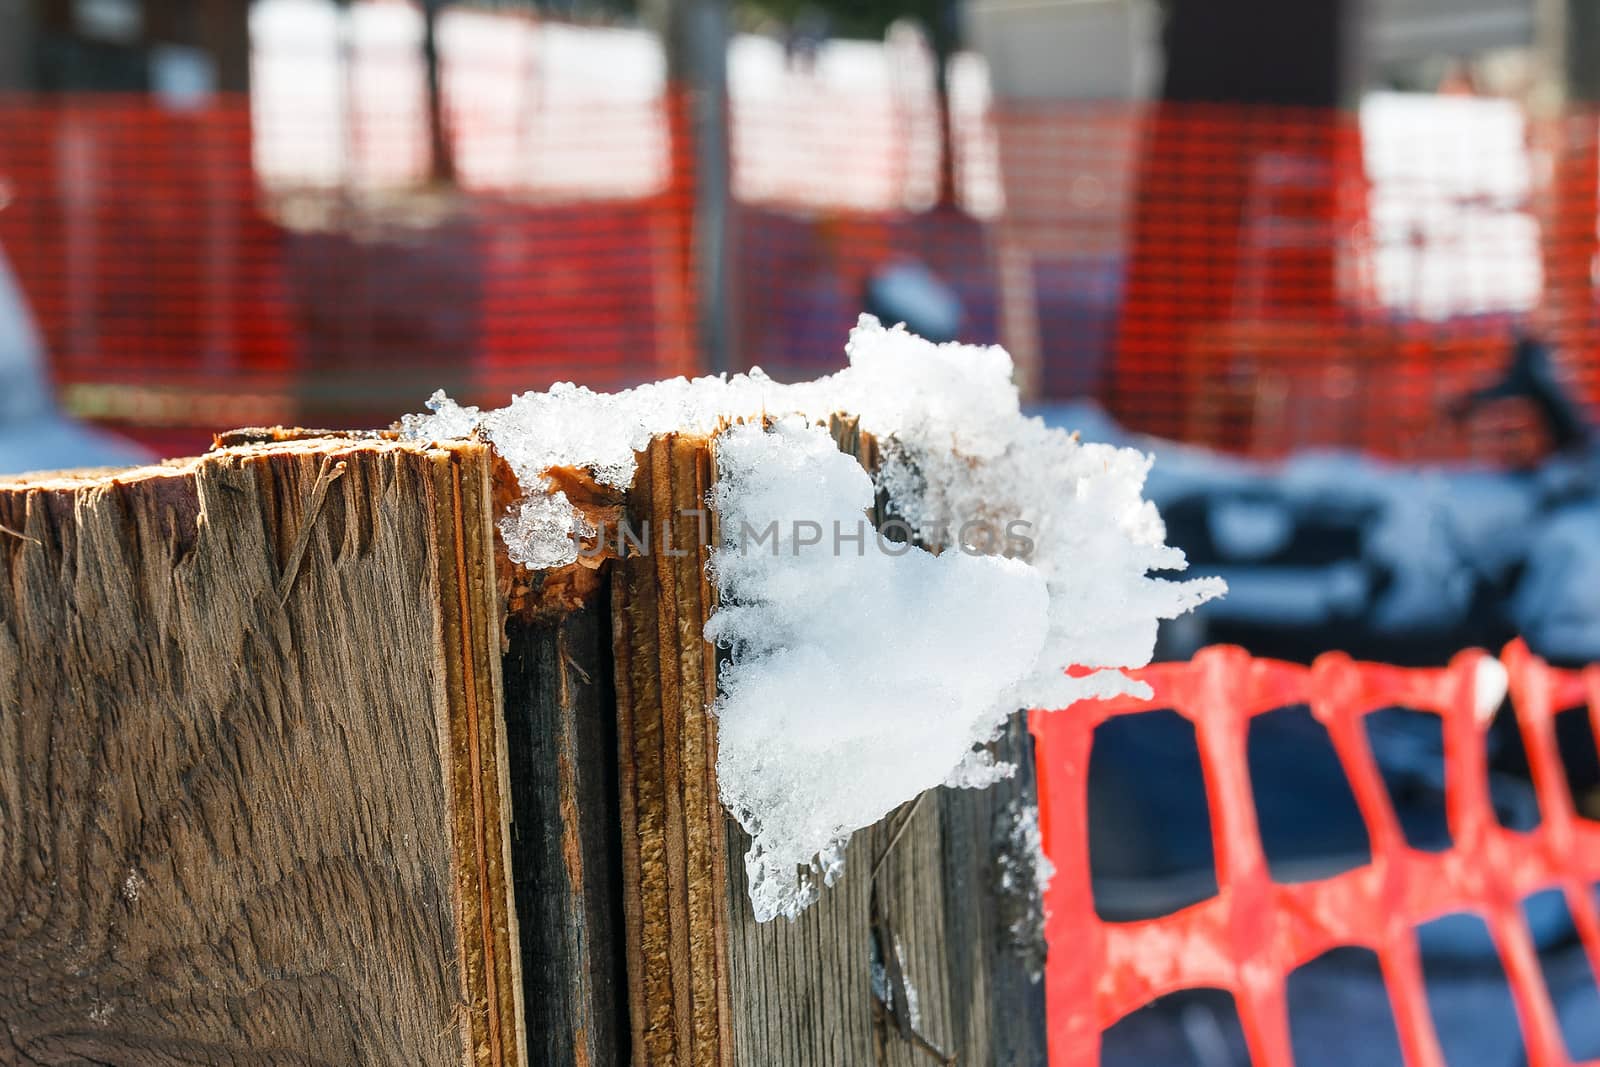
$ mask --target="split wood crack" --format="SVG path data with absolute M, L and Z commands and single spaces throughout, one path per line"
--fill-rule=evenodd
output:
M 343 461 L 334 462 L 331 456 L 324 456 L 304 508 L 302 518 L 277 589 L 277 598 L 280 609 L 285 606 L 309 544 L 313 526 L 326 499 L 329 487 L 346 472 L 347 463 Z

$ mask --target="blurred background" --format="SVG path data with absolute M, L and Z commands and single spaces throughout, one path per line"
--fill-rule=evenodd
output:
M 936 335 L 1007 344 L 1031 403 L 1094 400 L 1131 430 L 1259 457 L 1336 445 L 1399 458 L 1529 463 L 1550 449 L 1545 430 L 1520 404 L 1498 404 L 1465 420 L 1443 417 L 1453 399 L 1497 376 L 1516 330 L 1537 329 L 1582 402 L 1600 390 L 1595 283 L 1600 16 L 1579 0 L 550 0 L 546 3 L 359 0 L 0 0 L 0 243 L 63 409 L 169 454 L 205 447 L 211 430 L 244 423 L 385 424 L 442 386 L 465 400 L 490 402 L 564 378 L 608 389 L 668 375 L 762 366 L 776 376 L 812 376 L 842 364 L 842 337 L 863 306 Z
M 1600 395 L 1600 4 L 1583 0 L 285 0 L 0 0 L 0 472 L 203 451 L 212 432 L 242 425 L 381 426 L 420 407 L 435 388 L 486 405 L 565 379 L 608 390 L 672 375 L 764 368 L 780 379 L 840 368 L 846 332 L 862 309 L 937 338 L 1006 344 L 1028 406 L 1051 422 L 1157 454 L 1149 492 L 1199 572 L 1225 575 L 1231 595 L 1162 631 L 1158 655 L 1180 659 L 1217 640 L 1297 661 L 1334 649 L 1388 662 L 1438 665 L 1472 644 L 1496 650 L 1516 636 L 1557 664 L 1600 664 L 1600 460 L 1590 411 Z M 1109 922 L 1162 916 L 1219 892 L 1194 726 L 1166 711 L 1114 718 L 1097 732 L 1088 777 L 1095 906 Z M 1264 845 L 1279 882 L 1320 878 L 1373 860 L 1368 830 L 1323 725 L 1302 705 L 1255 717 L 1247 752 Z M 1526 1063 L 1496 946 L 1474 916 L 1445 916 L 1419 932 L 1433 1013 L 1452 1067 Z M 1399 1062 L 1383 979 L 1366 950 L 1335 950 L 1288 990 L 1301 1065 Z M 1451 848 L 1438 716 L 1387 708 L 1369 717 L 1368 740 L 1413 849 Z M 1107 1034 L 1108 1063 L 1240 1063 L 1244 1043 L 1226 994 L 1202 991 L 1156 1002 Z M 1522 902 L 1572 1057 L 1600 1056 L 1600 993 L 1564 903 Z M 1496 717 L 1486 771 L 1501 828 L 1525 834 L 1542 821 L 1515 707 Z M 1600 820 L 1596 709 L 1580 704 L 1559 714 L 1560 749 L 1578 816 Z

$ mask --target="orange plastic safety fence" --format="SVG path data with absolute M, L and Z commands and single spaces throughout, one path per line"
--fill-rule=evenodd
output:
M 459 139 L 461 180 L 448 188 L 372 170 L 389 147 L 408 145 L 412 125 L 371 116 L 333 141 L 315 127 L 267 123 L 242 100 L 225 98 L 193 109 L 170 109 L 143 97 L 76 97 L 0 99 L 0 246 L 37 320 L 53 374 L 70 411 L 160 436 L 164 429 L 286 422 L 317 425 L 379 424 L 419 407 L 436 387 L 476 402 L 570 378 L 607 389 L 693 371 L 689 178 L 674 176 L 689 163 L 666 150 L 683 112 L 675 96 L 644 110 L 588 106 L 583 121 L 533 135 L 467 123 Z M 590 195 L 572 188 L 571 160 L 639 159 L 660 169 Z M 519 167 L 488 167 L 482 160 L 508 145 L 528 154 Z M 285 176 L 285 160 L 304 166 Z
M 875 271 L 913 259 L 927 266 L 959 297 L 963 339 L 1007 344 L 1035 401 L 1099 397 L 1131 428 L 1238 452 L 1272 456 L 1306 446 L 1346 446 L 1407 458 L 1520 459 L 1542 447 L 1526 410 L 1504 404 L 1465 421 L 1447 417 L 1452 403 L 1498 375 L 1514 332 L 1531 328 L 1554 342 L 1581 398 L 1600 400 L 1600 309 L 1591 265 L 1597 256 L 1600 114 L 1588 109 L 1534 122 L 1508 102 L 1380 95 L 1355 112 L 1117 104 L 993 104 L 966 88 L 954 94 L 948 182 L 930 93 L 865 98 L 791 71 L 780 95 L 742 95 L 736 79 L 730 113 L 733 194 L 726 293 L 739 362 L 789 377 L 833 370 Z M 609 388 L 698 368 L 694 158 L 684 94 L 672 87 L 621 101 L 541 94 L 543 82 L 521 69 L 466 71 L 446 84 L 455 183 L 430 184 L 421 107 L 369 97 L 347 115 L 315 94 L 217 100 L 181 110 L 141 97 L 0 98 L 0 247 L 20 278 L 73 411 L 148 426 L 276 421 L 371 422 L 414 409 L 436 385 L 481 402 L 565 378 Z
M 1600 974 L 1600 929 L 1592 890 L 1600 875 L 1600 825 L 1576 818 L 1556 743 L 1553 719 L 1556 710 L 1587 702 L 1592 716 L 1600 709 L 1600 667 L 1580 672 L 1551 669 L 1518 642 L 1502 655 L 1543 821 L 1527 834 L 1499 826 L 1488 797 L 1485 734 L 1496 706 L 1483 706 L 1482 652 L 1466 652 L 1442 669 L 1407 669 L 1355 662 L 1340 654 L 1326 654 L 1309 667 L 1256 659 L 1237 647 L 1206 648 L 1188 663 L 1156 665 L 1137 673 L 1153 689 L 1153 698 L 1083 702 L 1063 711 L 1034 712 L 1043 842 L 1057 869 L 1047 894 L 1049 956 L 1047 974 L 1051 1062 L 1059 1067 L 1098 1063 L 1102 1031 L 1142 1005 L 1175 990 L 1212 987 L 1232 992 L 1252 1060 L 1258 1067 L 1285 1067 L 1292 1063 L 1285 981 L 1294 969 L 1336 946 L 1370 947 L 1380 961 L 1401 1046 L 1409 1067 L 1439 1067 L 1443 1062 L 1425 994 L 1415 927 L 1450 912 L 1474 912 L 1486 920 L 1512 991 L 1530 1065 L 1545 1067 L 1569 1063 L 1532 940 L 1518 910 L 1527 895 L 1552 887 L 1563 891 L 1591 966 Z M 1087 772 L 1095 727 L 1109 717 L 1158 708 L 1172 709 L 1194 723 L 1211 811 L 1218 892 L 1205 902 L 1156 919 L 1108 924 L 1096 915 L 1089 872 Z M 1247 730 L 1253 716 L 1293 704 L 1307 704 L 1330 734 L 1370 834 L 1371 863 L 1326 879 L 1300 884 L 1275 884 L 1264 859 L 1246 759 Z M 1442 719 L 1446 770 L 1446 811 L 1453 847 L 1441 853 L 1409 848 L 1369 749 L 1363 717 L 1388 705 L 1434 713 Z

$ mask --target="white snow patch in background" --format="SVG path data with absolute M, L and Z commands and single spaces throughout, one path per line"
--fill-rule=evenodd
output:
M 438 45 L 459 181 L 464 188 L 547 198 L 646 197 L 662 191 L 671 179 L 672 106 L 665 51 L 658 36 L 636 27 L 569 24 L 516 12 L 447 5 L 439 16 Z M 931 207 L 938 191 L 941 152 L 932 55 L 924 34 L 896 31 L 880 42 L 833 39 L 820 42 L 812 64 L 795 64 L 779 41 L 752 34 L 733 34 L 727 52 L 733 194 L 740 202 L 882 211 Z M 405 187 L 426 181 L 429 159 L 422 15 L 417 5 L 380 0 L 255 0 L 250 13 L 253 139 L 256 172 L 270 190 L 329 187 L 372 190 Z M 953 55 L 948 75 L 956 180 L 963 205 L 983 218 L 995 217 L 1003 201 L 987 64 L 973 51 Z
M 1363 162 L 1369 185 L 1366 223 L 1374 293 L 1383 304 L 1419 318 L 1442 321 L 1457 316 L 1531 310 L 1539 304 L 1544 285 L 1539 224 L 1535 211 L 1535 163 L 1525 110 L 1514 100 L 1377 91 L 1361 100 L 1360 119 Z
M 793 916 L 839 875 L 848 836 L 934 784 L 983 786 L 1010 772 L 978 750 L 1018 707 L 1061 708 L 1081 699 L 1146 691 L 1119 670 L 1144 665 L 1153 653 L 1157 624 L 1223 592 L 1221 580 L 1169 581 L 1149 576 L 1151 570 L 1181 570 L 1186 562 L 1141 491 L 1151 460 L 1137 451 L 1079 442 L 1074 435 L 1021 415 L 1010 357 L 999 347 L 935 345 L 864 315 L 848 342 L 849 368 L 813 382 L 780 386 L 758 370 L 729 378 L 676 379 L 609 395 L 568 384 L 520 395 L 506 408 L 481 413 L 435 394 L 432 415 L 404 419 L 407 437 L 436 440 L 475 431 L 488 439 L 511 466 L 528 497 L 500 526 L 513 559 L 536 568 L 575 561 L 580 520 L 544 475 L 555 466 L 587 468 L 600 483 L 625 489 L 633 479 L 636 453 L 662 432 L 717 432 L 726 420 L 773 415 L 774 429 L 734 428 L 718 441 L 719 482 L 714 492 L 724 535 L 737 537 L 741 517 L 758 530 L 778 519 L 783 552 L 735 558 L 721 545 L 712 561 L 724 604 L 707 634 L 734 649 L 732 665 L 719 681 L 719 779 L 726 802 L 756 839 L 747 860 L 757 917 Z M 850 542 L 835 555 L 831 525 L 837 518 L 851 535 L 874 498 L 871 479 L 813 423 L 850 412 L 885 446 L 880 485 L 923 543 L 948 550 L 887 556 L 869 536 L 860 557 Z M 1033 544 L 1024 561 L 968 554 L 955 546 L 964 522 L 1025 530 Z M 824 543 L 797 555 L 792 518 L 822 524 Z M 1069 678 L 1067 666 L 1095 669 Z

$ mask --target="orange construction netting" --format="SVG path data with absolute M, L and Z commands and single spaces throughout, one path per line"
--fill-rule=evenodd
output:
M 727 299 L 737 363 L 792 377 L 834 369 L 873 272 L 912 259 L 929 267 L 961 301 L 961 337 L 1007 344 L 1030 400 L 1100 399 L 1130 428 L 1237 452 L 1270 456 L 1309 446 L 1346 446 L 1404 458 L 1524 459 L 1541 448 L 1526 411 L 1507 403 L 1463 423 L 1445 415 L 1454 400 L 1497 375 L 1514 332 L 1530 328 L 1555 342 L 1579 397 L 1600 400 L 1600 316 L 1595 285 L 1600 116 L 1588 110 L 1536 122 L 1511 102 L 1380 93 L 1350 113 L 1118 104 L 1011 104 L 968 90 L 953 98 L 950 179 L 945 181 L 936 115 L 923 96 L 791 95 L 788 81 L 778 96 L 731 100 L 732 192 Z M 565 378 L 607 388 L 701 368 L 693 215 L 697 182 L 683 94 L 670 86 L 613 101 L 547 93 L 543 82 L 469 82 L 450 81 L 454 182 L 430 185 L 420 108 L 374 98 L 347 114 L 221 99 L 175 109 L 145 97 L 0 98 L 0 245 L 29 298 L 71 411 L 145 429 L 263 421 L 360 422 L 413 411 L 436 385 L 479 402 Z
M 668 180 L 669 166 L 619 195 L 573 196 L 556 175 L 531 167 L 515 187 L 503 184 L 503 170 L 465 168 L 457 186 L 441 189 L 408 176 L 375 178 L 360 167 L 402 132 L 375 124 L 329 146 L 306 132 L 312 163 L 332 158 L 333 171 L 274 172 L 298 130 L 263 127 L 243 101 L 224 101 L 193 110 L 170 110 L 144 98 L 112 97 L 0 101 L 0 245 L 36 317 L 54 376 L 70 411 L 139 430 L 293 422 L 309 425 L 381 423 L 419 407 L 435 387 L 481 399 L 569 378 L 611 388 L 694 370 L 686 297 L 690 182 Z M 634 111 L 591 113 L 592 138 L 625 140 L 630 129 L 665 131 L 677 114 L 664 103 L 641 119 Z
M 1287 1067 L 1293 1062 L 1285 983 L 1294 970 L 1337 946 L 1362 946 L 1377 953 L 1401 1050 L 1409 1067 L 1439 1067 L 1444 1061 L 1426 997 L 1416 928 L 1447 913 L 1474 912 L 1485 920 L 1505 970 L 1531 1066 L 1551 1067 L 1570 1061 L 1519 904 L 1538 890 L 1561 890 L 1593 971 L 1600 974 L 1600 929 L 1593 889 L 1600 876 L 1600 826 L 1575 814 L 1555 736 L 1555 712 L 1587 703 L 1591 717 L 1600 714 L 1600 666 L 1580 672 L 1550 668 L 1518 642 L 1501 656 L 1542 817 L 1531 833 L 1505 829 L 1495 819 L 1488 792 L 1485 735 L 1498 703 L 1496 671 L 1484 669 L 1485 653 L 1465 652 L 1444 669 L 1407 669 L 1355 662 L 1340 654 L 1326 654 L 1309 667 L 1256 659 L 1237 647 L 1210 647 L 1189 662 L 1156 665 L 1136 673 L 1153 689 L 1153 698 L 1082 702 L 1063 712 L 1034 712 L 1042 836 L 1057 870 L 1046 895 L 1049 953 L 1046 983 L 1052 1064 L 1097 1064 L 1102 1032 L 1143 1005 L 1174 991 L 1202 988 L 1231 991 L 1255 1067 Z M 1109 924 L 1096 915 L 1089 865 L 1088 765 L 1096 726 L 1110 717 L 1169 708 L 1194 723 L 1211 819 L 1218 891 L 1203 902 L 1155 919 Z M 1247 732 L 1253 716 L 1304 703 L 1328 731 L 1371 837 L 1371 863 L 1327 878 L 1295 885 L 1273 882 L 1261 842 L 1246 757 Z M 1369 747 L 1363 716 L 1390 705 L 1431 713 L 1442 719 L 1450 849 L 1429 853 L 1408 846 Z

